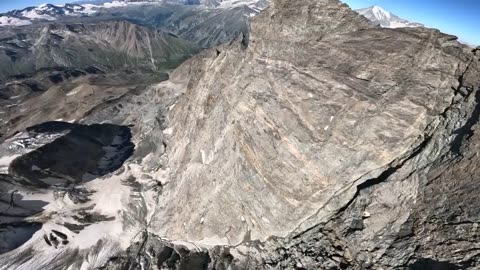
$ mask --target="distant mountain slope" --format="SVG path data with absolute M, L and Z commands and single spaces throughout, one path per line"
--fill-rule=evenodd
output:
M 60 5 L 44 4 L 37 6 L 28 7 L 23 9 L 10 11 L 5 13 L 0 13 L 0 27 L 5 26 L 17 26 L 28 25 L 38 21 L 51 21 L 71 17 L 82 17 L 96 15 L 103 13 L 107 10 L 115 8 L 128 8 L 136 6 L 157 5 L 162 6 L 166 4 L 176 4 L 190 6 L 197 6 L 207 8 L 211 8 L 228 9 L 243 6 L 249 7 L 253 11 L 246 15 L 257 14 L 262 10 L 268 6 L 268 0 L 143 0 L 107 1 L 100 0 L 98 1 L 84 1 L 71 4 Z
M 35 21 L 53 21 L 65 16 L 84 16 L 95 13 L 93 9 L 94 5 L 89 4 L 87 5 L 72 4 L 58 5 L 47 4 L 43 4 L 37 7 L 28 7 L 23 9 L 10 11 L 6 13 L 0 14 L 0 26 L 13 26 L 26 25 L 30 24 Z
M 93 66 L 102 69 L 126 69 L 130 68 L 150 70 L 171 69 L 198 51 L 197 46 L 171 34 L 123 21 L 114 22 L 65 24 L 58 23 L 54 24 L 34 25 L 18 28 L 11 31 L 0 31 L 0 80 L 12 75 L 33 72 L 41 68 L 62 67 L 72 67 L 79 68 Z
M 9 28 L 41 23 L 50 23 L 54 21 L 65 23 L 79 23 L 118 20 L 127 20 L 141 25 L 158 28 L 164 31 L 170 32 L 202 47 L 207 48 L 227 42 L 242 34 L 247 34 L 249 30 L 249 22 L 250 18 L 257 15 L 268 6 L 269 0 L 161 0 L 146 0 L 140 1 L 130 0 L 128 1 L 85 1 L 74 4 L 56 5 L 46 4 L 0 14 L 0 28 Z
M 413 27 L 421 27 L 425 25 L 418 23 L 414 22 L 410 22 L 395 15 L 389 12 L 378 6 L 372 6 L 372 7 L 361 9 L 356 10 L 359 14 L 364 16 L 375 24 L 382 26 L 380 27 L 390 28 Z
M 268 4 L 268 0 L 126 0 L 124 1 L 119 1 L 122 2 L 132 3 L 137 2 L 157 2 L 162 3 L 160 2 L 177 3 L 187 5 L 198 5 L 208 7 L 215 7 L 213 8 L 221 7 L 219 8 L 225 7 L 240 6 L 245 5 L 251 7 L 256 7 L 261 9 L 266 8 Z
M 118 17 L 135 22 L 139 24 L 146 25 L 161 29 L 179 36 L 204 48 L 212 47 L 230 41 L 238 36 L 242 34 L 247 34 L 249 30 L 249 23 L 250 17 L 257 15 L 257 11 L 247 6 L 237 6 L 230 8 L 203 8 L 198 6 L 165 4 L 166 5 L 151 5 L 135 6 L 124 8 L 120 7 L 111 9 L 105 12 L 105 17 L 110 13 L 114 13 Z

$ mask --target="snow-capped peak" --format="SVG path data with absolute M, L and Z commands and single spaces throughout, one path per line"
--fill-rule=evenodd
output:
M 372 7 L 361 9 L 356 10 L 357 12 L 365 17 L 374 23 L 383 27 L 389 28 L 412 27 L 419 27 L 423 26 L 422 24 L 408 21 L 397 16 L 389 12 L 378 6 L 372 6 Z
M 390 19 L 391 17 L 391 16 L 390 12 L 387 11 L 378 6 L 373 6 L 372 8 L 372 12 L 377 19 Z
M 268 0 L 106 0 L 104 1 L 87 1 L 83 4 L 66 4 L 62 5 L 42 4 L 36 7 L 29 7 L 19 10 L 14 10 L 6 13 L 0 14 L 0 27 L 5 26 L 19 26 L 31 24 L 36 21 L 53 21 L 66 16 L 86 16 L 94 14 L 101 10 L 113 8 L 120 8 L 134 5 L 138 6 L 170 3 L 174 3 L 188 5 L 197 5 L 210 8 L 231 8 L 242 5 L 247 6 L 252 9 L 251 17 L 257 14 L 268 5 Z M 96 3 L 91 5 L 89 2 Z
M 82 5 L 76 4 L 53 5 L 51 4 L 42 4 L 36 7 L 29 7 L 19 10 L 14 10 L 0 15 L 0 26 L 18 26 L 31 24 L 35 21 L 51 21 L 55 20 L 64 16 L 82 16 L 91 14 L 95 13 L 95 9 L 100 8 L 96 6 L 89 4 Z

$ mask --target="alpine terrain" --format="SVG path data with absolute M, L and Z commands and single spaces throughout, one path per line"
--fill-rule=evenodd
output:
M 228 0 L 222 1 L 218 0 L 198 1 L 168 0 L 161 0 L 139 1 L 129 0 L 127 1 L 87 1 L 76 4 L 55 5 L 45 4 L 35 7 L 31 7 L 0 14 L 0 28 L 13 29 L 19 26 L 35 24 L 46 24 L 54 22 L 80 23 L 93 22 L 102 22 L 114 20 L 126 20 L 144 26 L 154 27 L 176 35 L 202 47 L 207 48 L 228 42 L 240 34 L 247 34 L 249 29 L 249 18 L 254 16 L 269 5 L 267 0 Z
M 95 16 L 60 16 L 54 20 L 39 20 L 27 25 L 11 25 L 0 28 L 0 269 L 177 269 L 352 269 L 480 269 L 480 204 L 478 200 L 480 155 L 480 50 L 459 43 L 456 37 L 426 27 L 383 28 L 337 0 L 273 0 L 268 3 L 248 1 L 120 2 L 96 4 Z M 400 20 L 389 13 L 389 23 Z
M 360 14 L 364 16 L 375 24 L 384 27 L 390 28 L 411 27 L 422 27 L 423 25 L 419 23 L 410 22 L 395 15 L 385 10 L 378 6 L 373 6 L 368 8 L 355 10 Z

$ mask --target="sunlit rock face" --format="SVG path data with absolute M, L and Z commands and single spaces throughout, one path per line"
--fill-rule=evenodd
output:
M 53 137 L 44 138 L 29 151 L 15 150 L 1 160 L 7 169 L 2 179 L 6 189 L 1 198 L 13 197 L 17 209 L 26 200 L 42 201 L 17 220 L 22 222 L 16 229 L 26 231 L 23 243 L 13 242 L 10 234 L 4 236 L 5 247 L 0 262 L 10 269 L 41 265 L 42 269 L 301 269 L 479 268 L 476 250 L 478 209 L 475 194 L 476 190 L 480 71 L 479 56 L 450 36 L 433 29 L 419 28 L 386 29 L 375 26 L 337 0 L 275 0 L 271 6 L 252 21 L 250 33 L 222 46 L 203 51 L 168 74 L 168 79 L 160 83 L 131 82 L 120 91 L 111 79 L 107 84 L 116 97 L 97 91 L 106 101 L 84 108 L 79 101 L 68 100 L 81 111 L 62 114 L 75 117 L 81 126 L 72 128 L 57 125 Z M 31 188 L 28 184 L 55 175 L 70 176 L 68 184 Z M 2 144 L 6 151 L 21 141 L 19 133 Z M 75 152 L 75 166 L 70 166 L 64 156 Z M 84 171 L 94 175 L 93 179 L 79 178 Z M 37 127 L 26 131 L 31 136 L 39 132 Z M 14 121 L 13 129 L 20 131 L 22 126 Z M 69 149 L 59 149 L 59 139 L 62 145 L 70 145 Z M 82 163 L 84 154 L 93 158 Z M 59 166 L 50 161 L 54 158 L 60 160 Z M 48 117 L 61 117 L 55 111 Z
M 196 66 L 212 67 L 192 79 L 185 95 L 170 113 L 173 135 L 169 156 L 172 172 L 172 203 L 164 210 L 172 215 L 155 228 L 174 238 L 179 235 L 188 240 L 237 244 L 247 239 L 265 240 L 272 235 L 285 237 L 293 231 L 307 229 L 319 222 L 327 222 L 353 199 L 358 186 L 393 173 L 390 169 L 399 167 L 419 155 L 418 150 L 428 144 L 456 95 L 452 87 L 458 87 L 459 64 L 465 71 L 470 56 L 459 47 L 447 47 L 448 36 L 427 29 L 393 30 L 370 27 L 366 20 L 336 1 L 277 1 L 272 8 L 255 19 L 250 38 L 218 50 L 211 58 L 197 59 Z M 437 70 L 449 70 L 447 76 Z M 433 45 L 424 46 L 422 40 Z

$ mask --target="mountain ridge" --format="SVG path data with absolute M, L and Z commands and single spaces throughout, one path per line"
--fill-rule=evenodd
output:
M 422 27 L 425 25 L 418 23 L 409 21 L 401 18 L 389 12 L 378 6 L 374 6 L 366 8 L 354 10 L 364 16 L 375 24 L 379 25 L 382 27 L 392 28 L 407 27 Z
M 20 26 L 32 24 L 33 22 L 52 21 L 66 17 L 73 17 L 92 16 L 106 9 L 125 7 L 129 5 L 143 5 L 160 4 L 158 5 L 171 4 L 189 5 L 210 8 L 220 8 L 225 9 L 243 6 L 247 6 L 252 9 L 255 14 L 268 6 L 267 0 L 201 0 L 203 1 L 195 0 L 143 0 L 139 1 L 133 0 L 125 0 L 123 1 L 89 1 L 63 5 L 43 4 L 39 6 L 33 6 L 22 9 L 9 11 L 10 12 L 0 13 L 0 27 L 11 26 Z
M 454 37 L 433 29 L 418 27 L 390 29 L 378 27 L 337 0 L 275 0 L 271 6 L 252 19 L 250 35 L 239 34 L 234 40 L 200 52 L 169 73 L 168 80 L 148 85 L 140 76 L 134 84 L 125 74 L 113 75 L 91 74 L 97 85 L 86 84 L 84 76 L 53 87 L 26 106 L 10 96 L 7 102 L 16 102 L 12 109 L 27 117 L 10 120 L 17 128 L 0 146 L 0 177 L 0 186 L 5 189 L 0 202 L 6 209 L 3 228 L 15 223 L 10 231 L 0 231 L 5 253 L 0 255 L 0 268 L 9 269 L 35 267 L 46 269 L 203 269 L 216 270 L 239 269 L 427 269 L 477 269 L 480 265 L 478 220 L 480 206 L 477 198 L 480 157 L 477 150 L 480 143 L 480 56 L 477 51 L 458 43 Z M 56 121 L 39 124 L 30 122 L 29 112 L 46 114 Z M 76 155 L 71 164 L 56 141 L 66 141 Z M 58 96 L 69 103 L 61 110 L 43 111 L 43 103 L 53 108 Z M 44 168 L 57 161 L 69 165 L 67 170 Z M 23 231 L 20 245 L 11 239 Z M 89 139 L 88 147 L 81 148 L 83 139 Z M 36 191 L 37 179 L 45 184 Z M 117 34 L 105 33 L 110 39 Z M 77 129 L 72 135 L 65 131 Z
M 93 23 L 101 21 L 118 20 L 125 20 L 148 27 L 158 28 L 165 32 L 169 32 L 205 48 L 212 47 L 231 40 L 240 34 L 248 35 L 250 19 L 255 16 L 268 5 L 265 0 L 245 1 L 227 1 L 227 5 L 210 6 L 200 3 L 189 3 L 182 1 L 173 1 L 129 2 L 110 2 L 104 1 L 99 4 L 69 4 L 60 6 L 47 4 L 9 12 L 4 14 L 0 14 L 0 29 L 16 31 L 15 28 L 19 28 L 33 24 L 47 24 L 52 22 L 67 23 Z
M 94 65 L 98 68 L 106 70 L 114 68 L 120 68 L 135 67 L 146 70 L 163 70 L 168 69 L 189 57 L 200 49 L 197 46 L 166 32 L 137 25 L 124 21 L 113 21 L 97 23 L 54 23 L 25 26 L 12 34 L 6 32 L 0 40 L 1 47 L 0 54 L 1 63 L 0 68 L 1 73 L 0 80 L 13 75 L 32 72 L 38 69 L 54 67 L 67 67 L 82 68 Z

